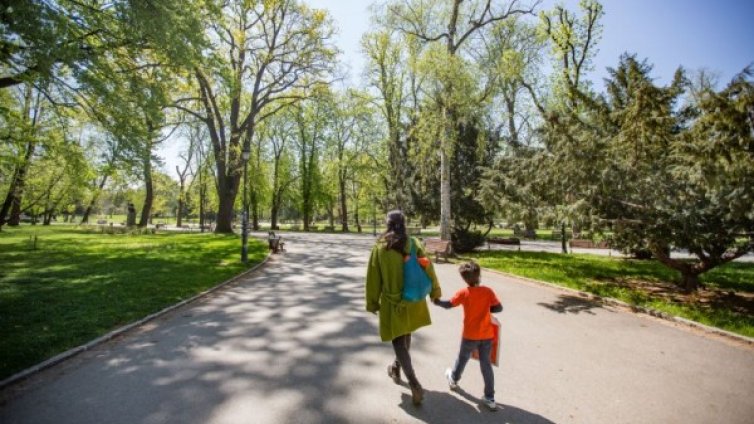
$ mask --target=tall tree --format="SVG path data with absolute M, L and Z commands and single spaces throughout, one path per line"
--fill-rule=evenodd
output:
M 295 160 L 292 156 L 291 147 L 298 135 L 298 130 L 296 122 L 295 110 L 291 108 L 269 120 L 264 127 L 263 137 L 259 139 L 264 139 L 271 149 L 270 153 L 272 162 L 271 181 L 270 216 L 271 229 L 279 230 L 278 222 L 285 194 L 297 180 L 293 170 Z
M 576 186 L 574 192 L 590 204 L 600 218 L 612 224 L 617 246 L 628 249 L 647 246 L 660 262 L 681 273 L 681 287 L 690 291 L 698 288 L 700 274 L 741 256 L 752 249 L 751 234 L 754 230 L 754 156 L 751 151 L 754 146 L 754 84 L 748 71 L 735 78 L 727 88 L 719 92 L 709 89 L 701 93 L 699 102 L 681 107 L 678 104 L 688 85 L 681 69 L 669 86 L 657 86 L 650 74 L 651 66 L 631 55 L 624 55 L 616 69 L 610 69 L 606 96 L 590 99 L 586 122 L 575 124 L 569 130 L 571 142 L 552 145 L 554 153 L 572 162 L 575 167 L 598 169 L 599 177 Z M 670 247 L 686 249 L 697 258 L 689 261 L 670 258 Z M 587 99 L 588 93 L 576 93 Z
M 331 118 L 327 98 L 330 94 L 329 91 L 322 91 L 300 104 L 296 105 L 295 119 L 297 131 L 296 141 L 299 157 L 299 168 L 298 173 L 300 184 L 301 205 L 300 210 L 302 215 L 304 231 L 309 231 L 311 222 L 314 217 L 316 203 L 322 191 L 320 162 L 322 151 L 323 136 Z
M 342 232 L 348 232 L 349 211 L 348 207 L 349 189 L 349 184 L 353 179 L 358 160 L 369 144 L 377 141 L 380 134 L 374 121 L 372 111 L 367 104 L 368 98 L 366 93 L 360 93 L 355 90 L 347 90 L 344 92 L 335 94 L 333 99 L 331 124 L 329 132 L 329 158 L 332 162 L 335 173 L 341 228 Z
M 43 107 L 43 99 L 39 90 L 35 90 L 29 82 L 19 93 L 23 93 L 20 113 L 11 115 L 19 125 L 21 131 L 9 131 L 7 135 L 10 138 L 17 138 L 16 144 L 23 146 L 21 158 L 16 163 L 5 199 L 0 210 L 0 228 L 7 223 L 13 226 L 19 225 L 21 208 L 28 170 L 31 166 L 34 153 L 40 141 L 40 135 L 39 124 L 42 119 Z
M 486 0 L 469 1 L 457 0 L 449 0 L 445 2 L 426 2 L 419 0 L 404 0 L 392 2 L 388 6 L 388 10 L 397 27 L 402 31 L 428 43 L 443 43 L 445 62 L 450 65 L 448 69 L 461 70 L 459 56 L 463 55 L 462 49 L 469 45 L 494 23 L 522 14 L 532 14 L 537 3 L 531 6 L 524 5 L 514 0 L 505 5 Z M 450 175 L 452 150 L 458 139 L 457 124 L 452 119 L 458 116 L 457 105 L 451 101 L 459 97 L 457 81 L 451 74 L 441 80 L 442 93 L 438 95 L 440 112 L 434 115 L 438 123 L 442 123 L 443 133 L 439 136 L 440 176 L 440 193 L 441 201 L 440 224 L 441 239 L 450 240 L 452 216 L 451 211 L 451 186 Z M 439 51 L 434 51 L 434 55 L 439 55 Z M 436 69 L 442 74 L 443 69 Z
M 411 168 L 408 158 L 409 140 L 406 133 L 408 109 L 406 103 L 408 94 L 409 82 L 416 82 L 415 74 L 405 62 L 414 58 L 410 53 L 410 38 L 401 33 L 391 30 L 388 26 L 384 26 L 373 33 L 367 33 L 362 40 L 362 46 L 367 57 L 367 72 L 369 83 L 378 93 L 380 109 L 387 129 L 387 157 L 385 163 L 389 169 L 384 174 L 390 189 L 388 194 L 395 207 L 404 210 L 408 209 L 408 202 L 410 198 L 409 179 Z M 417 93 L 414 83 L 412 92 Z
M 242 150 L 249 150 L 257 125 L 281 109 L 300 100 L 310 90 L 323 82 L 330 72 L 336 51 L 329 43 L 333 32 L 330 20 L 324 11 L 313 10 L 295 0 L 274 0 L 259 2 L 233 0 L 222 3 L 222 15 L 208 25 L 208 37 L 212 43 L 210 57 L 192 70 L 199 88 L 202 111 L 187 109 L 185 103 L 191 103 L 196 99 L 186 99 L 178 102 L 177 106 L 192 113 L 206 124 L 213 147 L 218 185 L 219 207 L 215 232 L 231 232 L 235 201 L 238 193 L 243 166 L 241 155 Z
M 182 225 L 182 220 L 185 210 L 184 206 L 186 193 L 186 186 L 187 178 L 193 175 L 192 164 L 193 156 L 196 151 L 196 144 L 200 142 L 199 138 L 201 137 L 201 128 L 197 126 L 188 126 L 188 143 L 185 152 L 178 154 L 183 163 L 182 170 L 179 165 L 176 165 L 176 171 L 179 181 L 179 185 L 178 206 L 176 212 L 176 226 L 180 228 Z

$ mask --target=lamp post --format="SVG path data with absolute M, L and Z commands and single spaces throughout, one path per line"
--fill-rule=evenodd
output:
M 248 202 L 247 198 L 248 172 L 248 161 L 251 154 L 247 147 L 242 152 L 242 159 L 244 163 L 243 186 L 243 202 L 242 225 L 242 242 L 241 259 L 243 263 L 247 263 L 248 259 Z

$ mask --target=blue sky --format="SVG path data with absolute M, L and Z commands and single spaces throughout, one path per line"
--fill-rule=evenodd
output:
M 594 71 L 590 76 L 599 90 L 602 85 L 601 80 L 607 75 L 606 67 L 616 67 L 620 55 L 625 52 L 636 53 L 640 59 L 647 59 L 654 67 L 653 75 L 659 83 L 668 83 L 679 65 L 691 71 L 704 68 L 719 74 L 721 86 L 748 65 L 754 63 L 754 0 L 604 0 L 603 34 L 594 63 Z M 370 25 L 369 6 L 373 0 L 303 0 L 314 8 L 329 9 L 339 31 L 335 41 L 343 53 L 341 60 L 350 68 L 351 84 L 359 84 L 364 61 L 360 48 L 361 37 Z M 166 142 L 159 154 L 164 158 L 168 174 L 173 175 L 181 142 L 174 139 Z M 577 10 L 578 0 L 559 1 L 545 0 L 542 7 L 550 8 L 557 3 L 562 3 L 571 10 Z
M 669 82 L 678 65 L 693 70 L 703 68 L 718 72 L 723 83 L 754 61 L 754 0 L 604 0 L 603 4 L 605 12 L 602 38 L 598 46 L 599 50 L 594 62 L 593 78 L 598 84 L 606 74 L 605 67 L 615 67 L 622 52 L 637 53 L 639 58 L 645 58 L 654 65 L 654 75 L 661 83 Z M 370 20 L 368 8 L 372 0 L 304 0 L 313 7 L 329 9 L 339 29 L 337 43 L 343 52 L 343 62 L 351 66 L 352 82 L 358 82 L 363 62 L 359 42 L 363 33 L 368 29 Z M 564 3 L 569 9 L 577 10 L 578 0 L 560 2 L 545 0 L 542 6 L 548 8 L 557 3 Z

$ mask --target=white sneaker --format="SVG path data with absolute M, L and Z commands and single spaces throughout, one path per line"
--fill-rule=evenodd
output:
M 452 370 L 451 368 L 447 368 L 445 372 L 445 375 L 449 385 L 449 388 L 452 390 L 457 389 L 458 387 L 457 381 L 454 380 L 452 374 Z
M 497 409 L 497 405 L 494 399 L 483 398 L 483 403 L 489 410 L 494 411 L 498 410 Z

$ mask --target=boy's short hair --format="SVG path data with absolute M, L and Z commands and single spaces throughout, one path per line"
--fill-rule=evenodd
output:
M 464 263 L 459 266 L 459 272 L 466 283 L 471 286 L 475 286 L 479 284 L 480 280 L 480 267 L 475 261 L 469 261 Z

